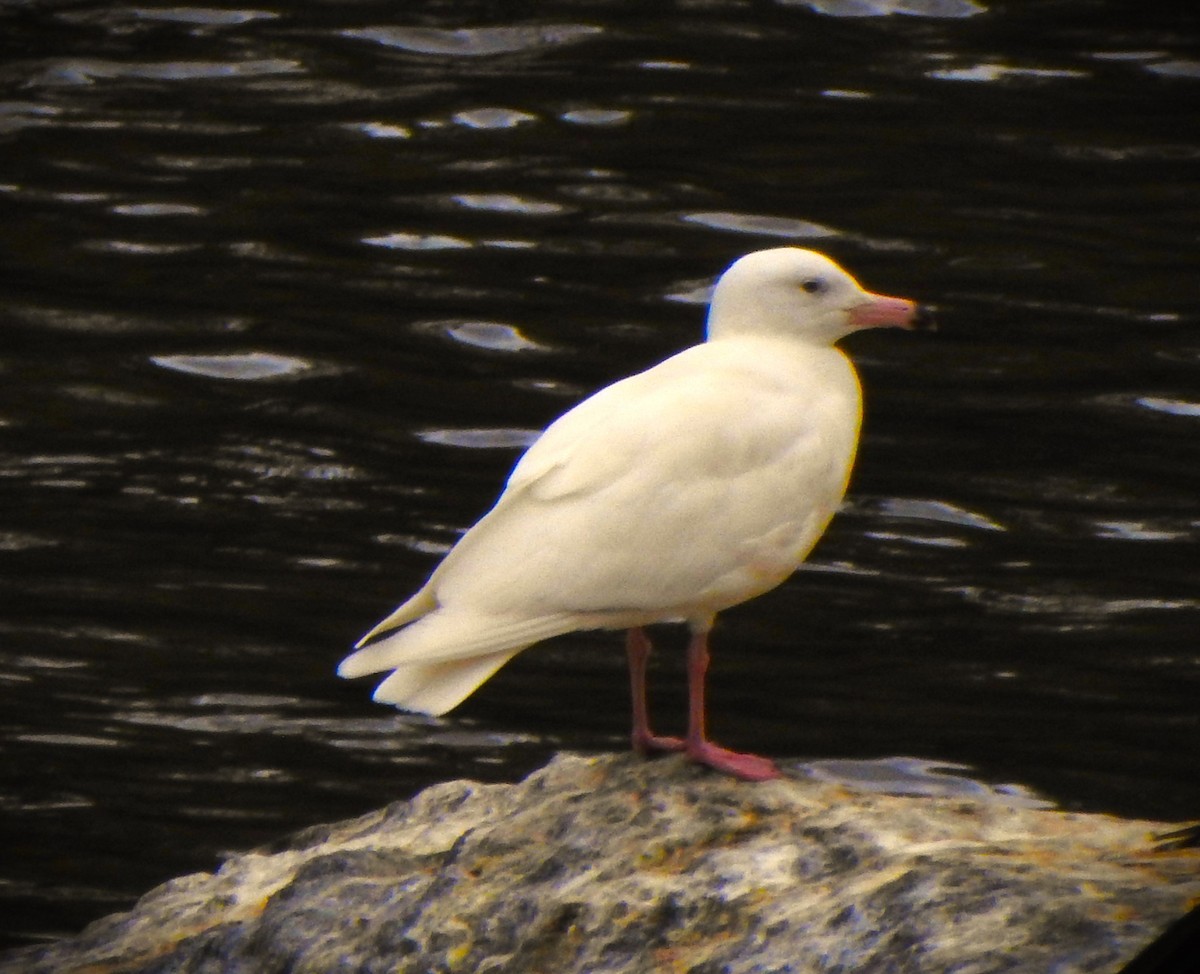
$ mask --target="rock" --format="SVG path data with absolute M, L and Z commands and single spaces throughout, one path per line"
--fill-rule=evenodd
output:
M 852 791 L 836 783 L 792 778 L 756 784 L 735 781 L 672 759 L 561 756 L 517 785 L 449 782 L 359 819 L 306 830 L 270 848 L 232 857 L 216 873 L 185 876 L 147 893 L 130 912 L 99 920 L 73 939 L 12 953 L 0 962 L 4 973 L 179 974 L 378 972 L 517 974 L 580 972 L 879 972 L 1117 971 L 1200 898 L 1200 852 L 1187 841 L 1155 842 L 1171 826 L 958 798 L 901 797 Z

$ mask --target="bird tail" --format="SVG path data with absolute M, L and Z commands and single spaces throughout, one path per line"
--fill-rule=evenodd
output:
M 514 655 L 535 642 L 575 629 L 578 621 L 565 613 L 529 619 L 480 615 L 439 607 L 375 642 L 362 646 L 340 663 L 337 674 L 347 679 L 388 670 L 394 671 L 377 687 L 373 699 L 419 712 L 440 715 L 455 707 Z M 401 614 L 403 605 L 385 624 Z M 381 624 L 372 633 L 391 627 Z
M 516 649 L 467 659 L 401 666 L 392 672 L 375 690 L 372 698 L 378 702 L 393 704 L 405 710 L 436 715 L 444 714 L 459 704 L 520 650 Z

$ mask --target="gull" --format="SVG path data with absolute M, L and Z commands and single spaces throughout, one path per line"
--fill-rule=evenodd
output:
M 632 699 L 632 745 L 637 752 L 680 751 L 699 764 L 754 782 L 780 776 L 778 766 L 766 757 L 727 750 L 707 737 L 705 692 L 710 632 L 719 613 L 777 587 L 801 565 L 835 514 L 847 488 L 861 427 L 861 389 L 852 362 L 835 344 L 849 333 L 875 327 L 917 328 L 929 323 L 923 309 L 909 300 L 870 293 L 826 255 L 800 248 L 776 248 L 747 254 L 720 276 L 710 302 L 705 341 L 595 393 L 553 422 L 518 461 L 494 507 L 461 537 L 417 592 L 364 636 L 337 669 L 344 678 L 387 672 L 373 699 L 411 711 L 440 715 L 454 708 L 516 654 L 541 640 L 578 630 L 624 629 Z M 685 738 L 661 736 L 651 730 L 646 699 L 646 668 L 652 645 L 643 627 L 665 621 L 685 622 L 691 631 L 687 653 L 688 715 Z

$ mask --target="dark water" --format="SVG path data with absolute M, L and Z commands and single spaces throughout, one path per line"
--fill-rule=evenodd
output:
M 923 299 L 939 307 L 938 335 L 868 334 L 850 342 L 868 393 L 866 428 L 849 502 L 806 569 L 775 593 L 727 614 L 715 640 L 713 732 L 726 743 L 787 759 L 908 757 L 966 763 L 979 781 L 1020 783 L 1063 807 L 1178 820 L 1200 814 L 1197 439 L 1200 428 L 1196 19 L 1174 5 L 916 0 L 474 3 L 319 2 L 241 7 L 0 2 L 0 555 L 6 594 L 0 621 L 0 910 L 7 944 L 63 935 L 163 880 L 303 825 L 355 814 L 449 777 L 513 780 L 562 748 L 596 752 L 624 747 L 627 715 L 622 657 L 614 634 L 577 634 L 525 654 L 446 720 L 408 717 L 370 703 L 369 687 L 332 676 L 349 643 L 419 584 L 439 553 L 491 503 L 521 442 L 580 397 L 697 339 L 705 286 L 737 254 L 787 242 L 828 250 L 873 289 Z M 655 675 L 663 730 L 683 719 L 682 661 L 669 633 Z

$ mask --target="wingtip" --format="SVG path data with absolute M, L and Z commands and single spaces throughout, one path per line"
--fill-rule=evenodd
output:
M 402 624 L 393 621 L 395 614 L 391 615 L 378 623 L 355 642 L 353 648 L 357 650 L 361 649 L 381 635 L 397 628 Z
M 361 650 L 362 644 L 361 640 L 355 647 L 353 651 L 341 660 L 336 669 L 337 676 L 344 679 L 351 679 L 381 671 L 378 667 L 369 666 L 366 655 Z
M 380 636 L 402 627 L 433 611 L 437 606 L 437 602 L 427 586 L 380 621 L 360 638 L 352 647 L 356 650 L 360 650 Z

